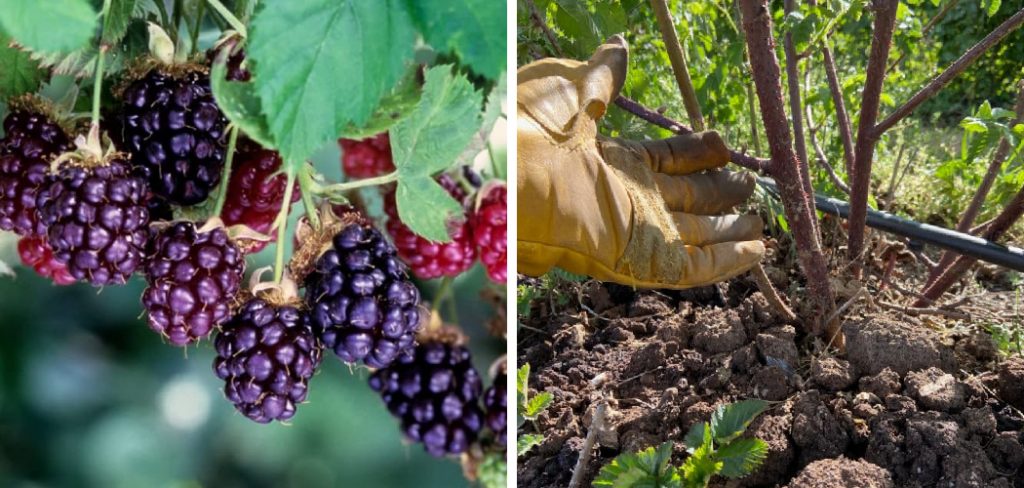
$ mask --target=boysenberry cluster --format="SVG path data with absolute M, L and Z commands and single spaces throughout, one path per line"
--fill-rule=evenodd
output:
M 305 401 L 308 391 L 308 383 L 320 364 L 322 352 L 310 326 L 308 315 L 295 307 L 286 305 L 275 305 L 259 298 L 253 298 L 244 304 L 236 315 L 226 322 L 214 342 L 217 354 L 214 364 L 214 369 L 218 377 L 225 381 L 224 395 L 247 417 L 259 423 L 266 423 L 276 420 L 288 420 L 294 416 L 297 404 Z
M 444 276 L 455 277 L 466 271 L 473 265 L 476 255 L 471 226 L 466 218 L 450 221 L 448 226 L 450 241 L 446 243 L 434 242 L 418 235 L 406 226 L 399 218 L 393 190 L 385 195 L 384 208 L 388 218 L 386 227 L 398 251 L 399 256 L 409 265 L 415 275 L 421 279 L 431 279 Z M 448 193 L 459 202 L 465 201 L 467 194 L 451 176 L 441 175 L 438 180 Z
M 66 266 L 56 260 L 46 238 L 39 236 L 21 237 L 16 245 L 21 261 L 27 266 L 32 267 L 39 275 L 51 279 L 56 285 L 69 285 L 75 283 L 75 279 L 68 271 Z
M 496 374 L 491 387 L 486 390 L 483 397 L 483 401 L 485 414 L 485 425 L 495 434 L 495 444 L 503 449 L 506 445 L 507 433 L 507 401 L 508 399 L 506 390 L 507 380 L 506 370 L 503 366 Z
M 149 231 L 149 212 L 146 205 L 146 186 L 144 180 L 134 175 L 128 161 L 116 157 L 92 167 L 72 165 L 64 166 L 47 186 L 42 188 L 38 197 L 39 216 L 42 224 L 47 227 L 47 239 L 58 262 L 65 263 L 70 274 L 76 279 L 86 281 L 96 286 L 123 284 L 143 263 Z
M 45 226 L 40 223 L 37 213 L 37 197 L 39 190 L 50 181 L 50 163 L 54 157 L 71 149 L 69 137 L 60 126 L 43 113 L 26 109 L 15 108 L 4 120 L 3 125 L 5 136 L 0 142 L 0 230 L 13 231 L 23 236 L 45 235 Z
M 366 178 L 383 175 L 395 171 L 388 133 L 383 133 L 372 137 L 361 140 L 339 139 L 339 144 L 342 150 L 342 170 L 348 178 Z
M 370 388 L 380 393 L 390 412 L 400 419 L 402 432 L 411 440 L 422 443 L 429 454 L 439 457 L 450 454 L 461 454 L 475 441 L 483 425 L 483 414 L 478 406 L 483 385 L 480 376 L 472 364 L 470 353 L 466 347 L 439 341 L 420 344 L 412 354 L 404 354 L 391 366 L 374 372 L 369 379 Z
M 227 120 L 218 107 L 210 90 L 208 75 L 201 69 L 192 70 L 176 76 L 165 73 L 161 68 L 154 68 L 143 77 L 133 82 L 124 90 L 121 120 L 124 144 L 131 155 L 131 162 L 147 180 L 154 194 L 178 205 L 192 205 L 204 201 L 219 183 L 226 153 L 224 137 Z
M 230 317 L 231 307 L 240 288 L 244 270 L 243 255 L 223 228 L 201 231 L 192 222 L 178 222 L 161 231 L 152 239 L 145 273 L 148 286 L 141 297 L 148 316 L 149 327 L 162 335 L 172 344 L 182 346 L 190 344 L 207 336 Z
M 489 278 L 498 283 L 505 283 L 507 279 L 507 205 L 506 188 L 504 184 L 499 184 L 484 190 L 486 193 L 475 213 L 471 216 L 474 239 L 480 259 L 487 271 Z
M 406 266 L 398 259 L 394 248 L 377 229 L 367 224 L 354 223 L 347 226 L 334 236 L 331 248 L 317 259 L 315 267 L 306 279 L 306 301 L 311 313 L 313 326 L 327 348 L 332 349 L 339 358 L 348 363 L 362 361 L 368 366 L 375 368 L 386 367 L 401 355 L 411 349 L 420 324 L 419 291 L 409 279 Z
M 221 215 L 225 225 L 244 225 L 259 233 L 269 236 L 272 243 L 276 236 L 270 230 L 281 208 L 285 192 L 286 176 L 280 173 L 281 159 L 277 152 L 261 148 L 253 143 L 248 143 L 236 153 L 233 162 L 233 167 L 228 183 L 228 194 Z M 266 242 L 256 242 L 248 246 L 245 251 L 250 253 L 257 252 L 266 246 Z M 297 202 L 301 194 L 296 186 L 293 192 L 292 202 Z

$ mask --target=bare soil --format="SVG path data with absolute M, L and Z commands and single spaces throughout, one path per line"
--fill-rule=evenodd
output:
M 1001 356 L 990 336 L 970 320 L 927 315 L 912 316 L 873 304 L 850 308 L 842 328 L 847 344 L 843 354 L 804 334 L 802 325 L 781 319 L 750 280 L 738 278 L 714 287 L 683 291 L 643 291 L 591 281 L 565 284 L 568 304 L 536 303 L 520 329 L 519 364 L 531 364 L 531 390 L 552 392 L 555 401 L 535 425 L 547 438 L 518 461 L 519 487 L 567 487 L 589 427 L 591 411 L 598 397 L 609 399 L 607 423 L 587 467 L 584 486 L 588 486 L 601 467 L 621 453 L 637 451 L 670 440 L 675 441 L 674 465 L 686 458 L 682 439 L 692 424 L 708 420 L 716 406 L 748 398 L 772 400 L 772 407 L 753 423 L 747 434 L 766 440 L 771 452 L 757 473 L 737 481 L 716 478 L 712 486 L 815 488 L 819 487 L 1024 488 L 1024 359 Z M 997 317 L 1015 301 L 994 290 L 970 302 Z M 768 273 L 784 292 L 796 289 L 794 273 L 774 267 Z M 872 293 L 882 301 L 891 291 Z M 533 432 L 535 426 L 527 424 L 520 431 Z

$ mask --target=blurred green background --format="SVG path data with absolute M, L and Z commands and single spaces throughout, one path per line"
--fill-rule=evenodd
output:
M 259 425 L 240 415 L 221 393 L 222 384 L 212 372 L 213 351 L 209 340 L 186 351 L 166 344 L 145 325 L 140 299 L 145 282 L 137 277 L 126 286 L 99 290 L 83 285 L 59 288 L 20 265 L 9 234 L 0 238 L 0 259 L 16 268 L 17 277 L 0 276 L 0 487 L 295 487 L 310 488 L 340 486 L 407 487 L 455 487 L 468 485 L 456 460 L 431 458 L 420 446 L 402 442 L 397 423 L 376 393 L 366 385 L 367 369 L 350 369 L 326 351 L 321 369 L 311 382 L 308 403 L 299 406 L 296 417 L 288 424 Z M 481 290 L 490 285 L 479 264 L 454 282 L 458 322 L 471 339 L 474 361 L 486 380 L 489 365 L 505 351 L 505 341 L 487 335 L 486 322 L 495 312 L 481 297 Z M 314 159 L 320 169 L 337 168 L 328 177 L 339 177 L 338 148 L 328 148 Z M 248 271 L 272 262 L 273 244 L 248 262 Z M 420 287 L 425 297 L 431 297 L 438 283 L 425 283 Z

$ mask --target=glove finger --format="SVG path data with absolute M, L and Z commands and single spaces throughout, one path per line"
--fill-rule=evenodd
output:
M 723 213 L 749 198 L 755 188 L 755 179 L 752 174 L 745 172 L 734 172 L 724 170 L 720 171 L 680 176 L 672 176 L 659 173 L 654 174 L 658 189 L 670 211 L 704 215 L 710 215 Z
M 683 175 L 716 168 L 722 167 L 728 163 L 730 158 L 728 149 L 718 133 L 714 131 L 679 135 L 665 139 L 649 141 L 645 141 L 641 143 L 648 154 L 648 158 L 651 169 L 656 172 L 674 175 Z
M 722 281 L 740 274 L 748 270 L 761 261 L 766 251 L 763 242 L 759 240 L 725 242 L 703 246 L 686 245 L 687 263 L 681 282 L 672 285 L 676 287 L 687 287 L 702 286 Z
M 760 239 L 764 225 L 762 219 L 756 215 L 737 215 L 707 216 L 673 212 L 672 217 L 683 241 L 687 244 L 701 246 L 732 241 L 743 241 Z

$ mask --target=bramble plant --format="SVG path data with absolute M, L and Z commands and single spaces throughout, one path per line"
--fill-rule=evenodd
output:
M 763 440 L 755 438 L 739 438 L 750 424 L 767 406 L 767 401 L 752 399 L 718 407 L 711 417 L 711 421 L 695 424 L 683 440 L 689 455 L 680 467 L 669 466 L 674 444 L 669 440 L 656 448 L 650 447 L 638 453 L 627 453 L 619 456 L 602 468 L 592 485 L 597 487 L 644 488 L 705 488 L 713 476 L 720 475 L 729 478 L 740 478 L 750 474 L 759 467 L 767 454 L 768 446 Z
M 541 444 L 545 437 L 535 422 L 541 414 L 549 407 L 553 400 L 553 395 L 549 392 L 543 392 L 531 397 L 529 393 L 529 385 L 530 365 L 527 363 L 520 367 L 517 373 L 517 396 L 518 428 L 521 430 L 526 422 L 531 422 L 535 434 L 519 433 L 517 437 L 517 456 L 521 456 L 534 447 Z
M 504 289 L 507 209 L 503 139 L 493 135 L 506 96 L 506 24 L 504 7 L 484 1 L 222 0 L 10 0 L 0 10 L 0 113 L 4 118 L 0 152 L 0 229 L 22 236 L 21 259 L 56 283 L 86 282 L 96 286 L 120 285 L 140 273 L 149 285 L 142 298 L 149 326 L 171 345 L 186 347 L 211 339 L 218 355 L 213 368 L 237 410 L 255 422 L 290 421 L 304 401 L 324 356 L 372 369 L 370 384 L 401 424 L 403 435 L 436 456 L 461 456 L 468 466 L 487 466 L 489 483 L 502 476 L 503 416 L 484 416 L 483 392 L 490 380 L 478 374 L 466 336 L 444 324 L 440 304 L 455 303 L 451 281 L 475 272 L 500 293 Z M 273 267 L 247 271 L 247 256 L 273 245 Z M 371 190 L 389 196 L 387 213 L 365 206 L 361 197 Z M 342 161 L 312 164 L 313 155 L 334 145 L 342 148 Z M 453 377 L 449 390 L 435 388 L 434 377 Z M 429 291 L 434 310 L 425 311 L 423 291 Z M 491 392 L 488 406 L 505 404 Z M 341 170 L 346 179 L 330 181 Z

